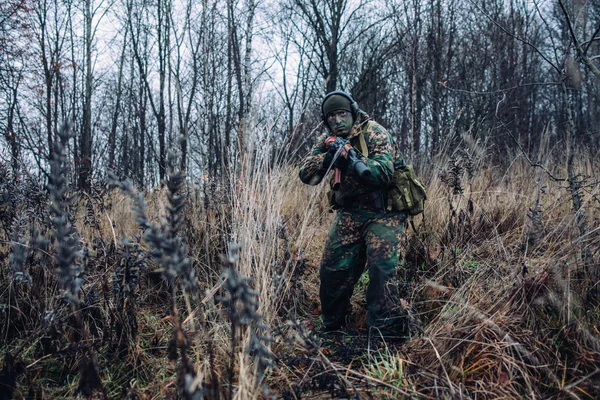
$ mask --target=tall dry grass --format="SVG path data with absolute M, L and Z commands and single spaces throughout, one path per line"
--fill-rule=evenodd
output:
M 597 217 L 599 208 L 597 194 L 600 187 L 591 179 L 584 208 L 588 215 L 588 231 L 584 238 L 580 236 L 566 184 L 551 178 L 542 170 L 537 170 L 520 158 L 516 158 L 506 170 L 500 170 L 470 159 L 472 153 L 449 159 L 429 181 L 429 200 L 418 244 L 408 249 L 423 252 L 424 268 L 415 285 L 412 301 L 424 320 L 424 334 L 409 343 L 405 351 L 407 362 L 414 367 L 412 382 L 422 394 L 455 398 L 558 398 L 562 397 L 595 398 L 600 392 L 599 360 L 598 299 L 590 296 L 598 282 L 582 274 L 582 251 L 585 246 L 592 249 L 594 269 L 599 266 Z M 473 171 L 459 170 L 460 191 L 449 176 L 457 165 L 475 161 Z M 592 162 L 581 159 L 579 170 L 591 172 Z M 554 171 L 564 174 L 564 166 L 552 165 Z M 593 171 L 590 176 L 598 176 L 598 171 Z
M 364 322 L 364 281 L 359 284 L 353 300 L 355 319 L 344 335 L 333 338 L 317 334 L 320 324 L 318 297 L 318 264 L 332 216 L 327 207 L 325 183 L 311 188 L 300 183 L 295 166 L 278 167 L 258 137 L 254 138 L 239 168 L 225 179 L 198 185 L 188 182 L 175 191 L 185 198 L 185 207 L 167 187 L 140 193 L 99 188 L 90 195 L 77 195 L 68 207 L 82 251 L 73 256 L 84 270 L 81 287 L 70 296 L 84 305 L 75 312 L 61 299 L 54 258 L 58 239 L 44 248 L 42 237 L 53 237 L 43 222 L 47 214 L 43 207 L 14 199 L 15 208 L 0 209 L 5 235 L 0 278 L 3 282 L 1 328 L 5 358 L 2 378 L 14 398 L 76 398 L 90 392 L 110 398 L 233 398 L 237 399 L 322 397 L 374 398 L 597 398 L 600 394 L 600 364 L 598 282 L 582 273 L 584 249 L 591 254 L 592 269 L 600 264 L 600 214 L 598 165 L 583 155 L 577 161 L 582 180 L 586 231 L 582 236 L 565 182 L 555 180 L 516 154 L 507 167 L 488 166 L 485 146 L 468 139 L 421 170 L 429 195 L 424 214 L 405 227 L 400 272 L 404 306 L 417 327 L 405 345 L 368 340 Z M 567 172 L 562 163 L 545 165 L 556 177 Z M 100 382 L 85 383 L 98 375 Z M 255 132 L 266 138 L 269 132 Z

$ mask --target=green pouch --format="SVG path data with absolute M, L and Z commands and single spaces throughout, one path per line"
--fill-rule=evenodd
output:
M 403 159 L 399 158 L 394 165 L 394 181 L 392 186 L 388 192 L 388 210 L 393 211 L 403 211 L 410 215 L 417 215 L 423 212 L 424 208 L 424 203 L 427 198 L 425 187 L 418 179 L 411 165 L 405 164 Z

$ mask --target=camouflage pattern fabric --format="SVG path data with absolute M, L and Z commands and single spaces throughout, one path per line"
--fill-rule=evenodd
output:
M 338 211 L 329 233 L 321 263 L 320 272 L 321 285 L 320 290 L 321 306 L 326 329 L 336 329 L 344 325 L 350 299 L 353 293 L 355 285 L 366 268 L 369 272 L 369 282 L 366 295 L 368 315 L 367 320 L 369 326 L 379 328 L 384 335 L 401 334 L 404 330 L 404 320 L 395 287 L 392 282 L 399 259 L 399 245 L 402 226 L 406 217 L 404 213 L 394 212 L 379 212 L 362 208 L 341 207 Z M 343 199 L 387 189 L 391 184 L 393 178 L 394 146 L 393 141 L 386 129 L 363 114 L 361 119 L 353 127 L 348 137 L 363 161 L 371 171 L 371 178 L 361 179 L 353 171 L 342 172 L 341 183 L 336 195 Z M 301 164 L 299 175 L 301 180 L 307 184 L 315 185 L 321 182 L 327 171 L 322 164 L 327 149 L 324 143 L 327 134 L 323 134 Z M 368 150 L 368 159 L 360 153 L 359 135 L 362 130 Z
M 387 188 L 392 182 L 394 170 L 394 158 L 393 141 L 387 130 L 377 123 L 367 119 L 353 126 L 348 138 L 362 160 L 371 169 L 371 178 L 358 180 L 356 175 L 352 172 L 342 175 L 341 183 L 339 191 L 341 196 L 355 196 Z M 323 159 L 328 150 L 324 143 L 328 134 L 323 134 L 317 141 L 310 153 L 304 160 L 300 166 L 300 178 L 305 184 L 316 185 L 321 182 L 327 170 L 323 165 Z M 358 135 L 363 132 L 368 151 L 368 159 L 361 155 Z
M 321 286 L 320 291 L 321 306 L 326 329 L 335 329 L 345 324 L 345 318 L 356 283 L 366 268 L 369 273 L 369 281 L 366 292 L 367 308 L 367 322 L 370 327 L 376 327 L 385 335 L 400 335 L 404 333 L 404 323 L 403 312 L 393 280 L 399 258 L 399 248 L 402 224 L 405 218 L 405 214 L 396 212 L 378 213 L 367 210 L 356 210 L 348 211 L 341 209 L 337 214 L 328 235 L 320 267 Z

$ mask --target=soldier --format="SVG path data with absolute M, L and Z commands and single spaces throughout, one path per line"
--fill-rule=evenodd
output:
M 367 322 L 370 328 L 377 328 L 383 336 L 403 336 L 406 332 L 402 308 L 398 302 L 397 289 L 392 281 L 399 258 L 399 246 L 401 230 L 406 217 L 404 212 L 389 211 L 386 202 L 386 191 L 392 183 L 394 170 L 394 146 L 392 138 L 385 128 L 371 119 L 358 106 L 350 94 L 342 91 L 334 91 L 325 96 L 321 105 L 322 117 L 328 131 L 318 139 L 310 153 L 301 163 L 299 175 L 303 183 L 317 185 L 331 168 L 341 170 L 340 182 L 330 194 L 330 204 L 338 212 L 329 231 L 320 267 L 320 297 L 325 331 L 337 330 L 345 325 L 351 297 L 356 283 L 366 268 L 369 273 L 369 283 L 366 291 L 367 309 Z M 353 146 L 355 161 L 351 157 L 335 156 L 346 140 Z M 368 167 L 368 174 L 353 166 L 362 162 Z

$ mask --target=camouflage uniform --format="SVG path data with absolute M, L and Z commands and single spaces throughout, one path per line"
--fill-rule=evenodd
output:
M 360 178 L 353 172 L 342 173 L 340 188 L 335 193 L 333 202 L 338 211 L 328 235 L 320 267 L 320 295 L 322 311 L 326 330 L 336 329 L 344 325 L 354 287 L 366 267 L 369 273 L 369 281 L 366 293 L 368 326 L 379 328 L 384 334 L 402 334 L 404 321 L 392 281 L 399 258 L 399 245 L 402 226 L 407 215 L 400 212 L 386 211 L 384 202 L 382 208 L 373 207 L 372 194 L 385 192 L 392 182 L 394 157 L 393 142 L 388 132 L 378 123 L 366 119 L 364 114 L 362 121 L 355 124 L 347 137 L 371 172 L 370 178 Z M 310 154 L 305 158 L 300 167 L 300 179 L 305 183 L 315 185 L 321 181 L 327 171 L 323 166 L 324 155 L 328 150 L 323 142 L 328 134 L 324 134 L 317 141 Z M 362 130 L 368 151 L 368 159 L 360 154 L 359 135 Z

